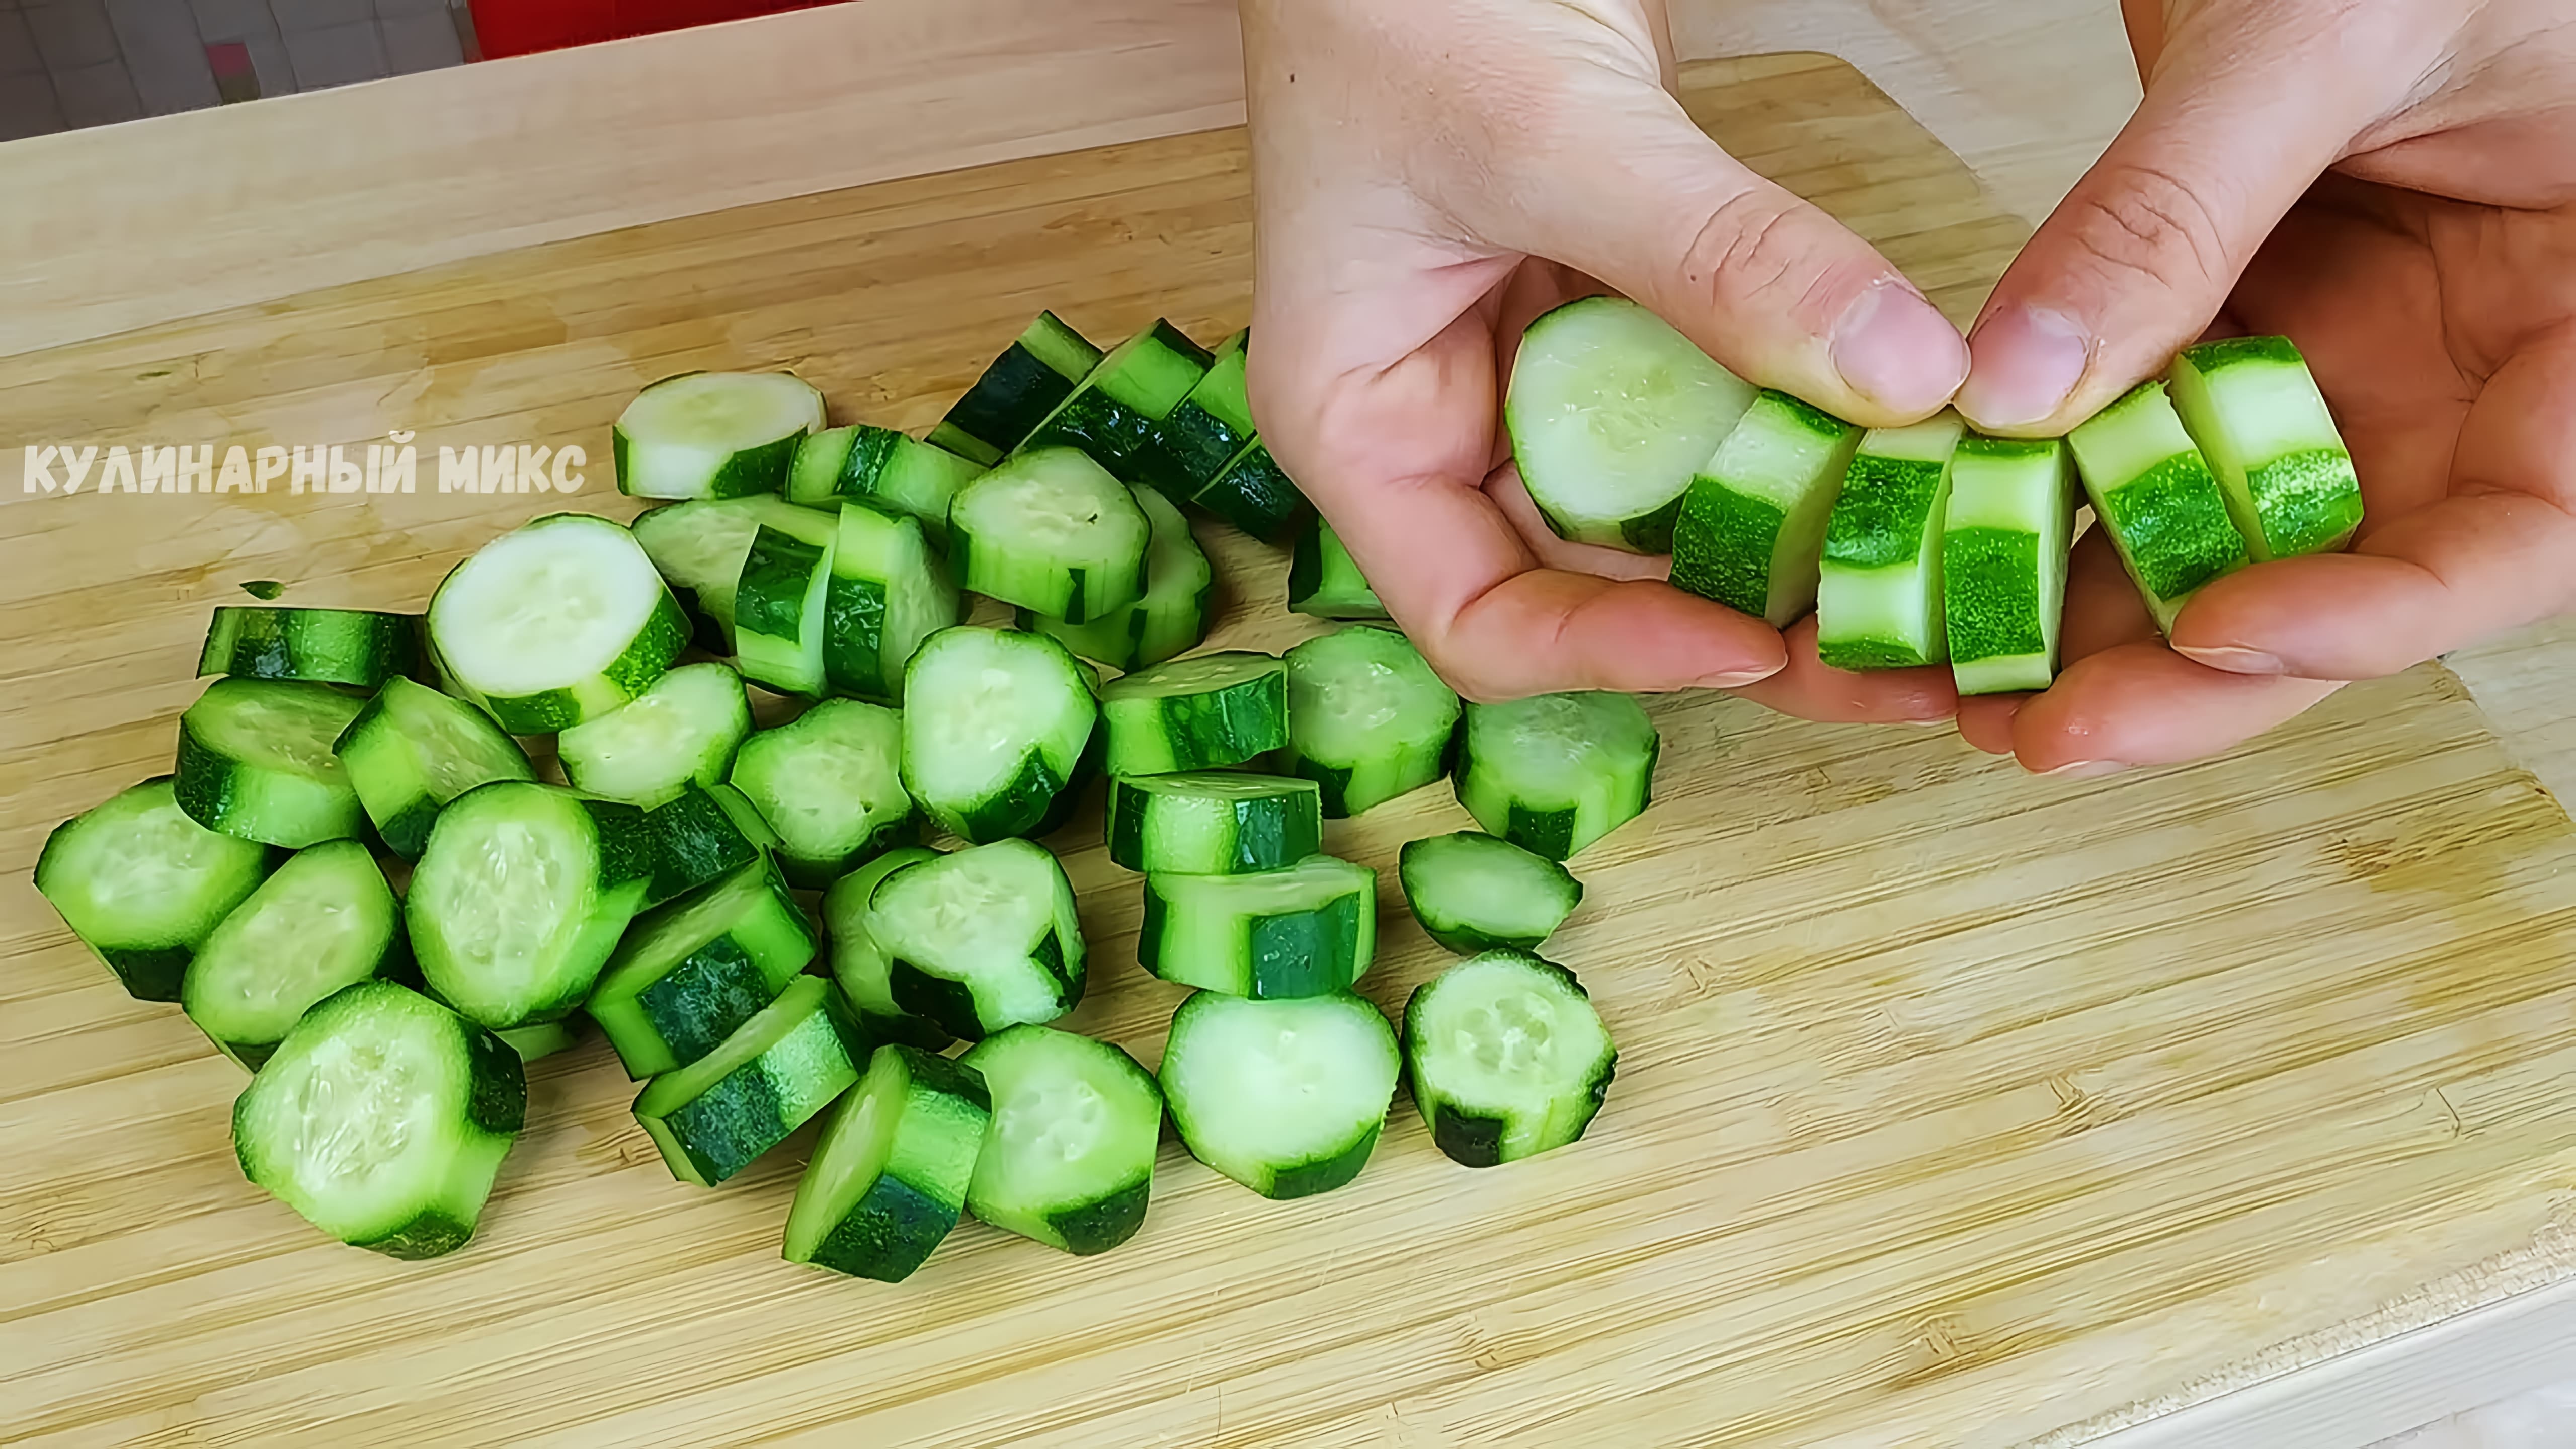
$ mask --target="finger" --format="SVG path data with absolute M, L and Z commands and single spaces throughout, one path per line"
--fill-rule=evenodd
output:
M 2101 775 L 2132 767 L 2175 763 L 2212 755 L 2296 716 L 2342 686 L 2336 682 L 2234 674 L 2197 664 L 2156 641 L 2119 644 L 2073 662 L 2047 691 L 2024 702 L 2013 717 L 2013 750 L 2026 769 L 2045 774 Z
M 2157 632 L 2137 590 L 2100 528 L 2090 528 L 2074 542 L 2061 612 L 2060 668 L 2114 647 L 2157 639 Z M 2023 706 L 2038 694 L 1962 697 L 1958 711 L 1959 732 L 1970 744 L 1991 754 L 2013 754 L 2015 749 L 2015 722 Z
M 1515 467 L 1506 461 L 1490 475 L 1485 488 L 1539 562 L 1545 567 L 1624 580 L 1663 580 L 1669 575 L 1669 555 L 1645 556 L 1606 547 L 1576 543 L 1557 536 L 1528 494 Z
M 1818 656 L 1816 620 L 1810 614 L 1784 632 L 1786 667 L 1760 682 L 1737 688 L 1735 694 L 1781 713 L 1821 722 L 1901 722 L 1934 723 L 1951 718 L 1959 702 L 1949 669 L 1942 666 L 1863 672 L 1838 670 L 1824 664 Z
M 1965 697 L 1959 701 L 1957 727 L 1961 737 L 1974 747 L 1988 754 L 2009 755 L 2014 752 L 2013 721 L 2021 705 L 2030 695 L 2015 694 Z

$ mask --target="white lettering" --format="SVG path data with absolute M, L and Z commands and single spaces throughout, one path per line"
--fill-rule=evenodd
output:
M 586 481 L 582 473 L 568 471 L 586 466 L 586 451 L 578 444 L 562 446 L 555 455 L 552 478 L 554 490 L 559 493 L 570 493 L 579 490 Z
M 521 491 L 545 492 L 550 490 L 550 481 L 544 469 L 552 453 L 551 448 L 522 444 L 517 447 L 516 474 L 521 484 Z
M 299 496 L 309 491 L 317 493 L 328 491 L 330 454 L 328 449 L 320 447 L 308 449 L 299 445 L 292 450 L 292 476 L 290 482 L 290 492 Z
M 60 485 L 51 472 L 52 464 L 59 450 L 51 446 L 26 445 L 23 450 L 22 491 L 27 494 L 54 493 Z
M 344 445 L 332 445 L 328 451 L 329 458 L 330 492 L 337 494 L 357 493 L 365 489 L 365 471 L 362 465 L 344 457 Z
M 481 450 L 482 492 L 489 493 L 526 491 L 516 475 L 516 448 L 506 444 L 495 447 L 486 447 Z
M 219 474 L 211 490 L 217 493 L 253 491 L 248 456 L 243 447 L 236 445 L 229 448 L 224 456 Z
M 453 492 L 480 492 L 479 453 L 470 445 L 460 451 L 442 445 L 439 450 L 438 491 L 443 494 Z
M 97 459 L 99 450 L 95 444 L 74 454 L 68 445 L 61 449 L 60 458 L 66 469 L 63 493 L 69 495 L 77 492 Z
M 256 467 L 254 492 L 267 493 L 271 481 L 286 474 L 288 466 L 288 455 L 285 449 L 275 446 L 262 446 L 255 454 Z
M 122 445 L 112 445 L 101 468 L 98 492 L 122 491 L 131 493 L 139 491 L 134 461 L 128 449 Z

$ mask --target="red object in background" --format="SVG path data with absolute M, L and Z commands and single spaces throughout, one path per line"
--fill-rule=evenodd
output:
M 805 8 L 838 0 L 469 0 L 484 59 L 496 59 Z

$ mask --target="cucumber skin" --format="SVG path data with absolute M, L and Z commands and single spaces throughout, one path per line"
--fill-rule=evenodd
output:
M 427 841 L 429 831 L 444 805 L 424 796 L 384 821 L 370 820 L 386 848 L 406 861 L 416 862 Z M 351 720 L 334 743 L 334 754 L 343 754 L 351 743 L 388 714 L 384 690 L 380 688 Z M 534 768 L 527 764 L 522 750 L 521 763 L 524 773 L 494 778 L 535 780 Z M 352 773 L 352 788 L 355 793 L 355 777 Z
M 196 933 L 196 939 L 185 944 L 142 948 L 103 948 L 84 939 L 82 944 L 106 965 L 133 999 L 157 1002 L 178 1002 L 185 969 L 192 959 L 195 948 L 228 911 L 245 899 L 287 856 L 283 850 L 253 842 L 265 852 L 265 859 L 240 893 Z M 33 878 L 41 883 L 47 871 L 47 859 L 81 818 L 76 816 L 59 824 L 50 832 L 34 867 Z M 138 788 L 170 777 L 165 776 L 138 782 Z
M 361 838 L 370 825 L 354 790 L 344 775 L 336 790 L 317 781 L 310 784 L 319 802 L 327 800 L 331 809 L 317 812 L 318 822 L 312 829 L 281 832 L 287 838 L 269 839 L 248 832 L 254 828 L 280 833 L 268 827 L 235 818 L 248 804 L 236 797 L 250 771 L 198 741 L 183 712 L 173 775 L 174 794 L 181 810 L 206 828 L 292 850 L 334 839 Z
M 1147 586 L 1150 548 L 1139 551 L 1124 601 L 1097 615 L 1091 613 L 1088 598 L 1091 570 L 1079 566 L 1063 570 L 1070 582 L 1063 614 L 1051 616 L 1068 625 L 1080 625 L 1133 605 L 1144 597 Z M 950 544 L 948 559 L 959 588 L 998 597 L 977 586 L 973 566 L 974 551 L 971 533 L 953 517 L 949 528 Z M 1030 607 L 1017 600 L 1004 600 L 1024 609 Z
M 1281 544 L 1311 505 L 1257 437 L 1214 479 L 1187 501 L 1259 541 L 1274 545 Z
M 1301 522 L 1292 547 L 1286 586 L 1289 611 L 1329 620 L 1389 622 L 1390 617 L 1375 592 L 1362 583 L 1363 600 L 1338 594 L 1319 599 L 1324 583 L 1322 528 L 1319 517 L 1311 512 Z M 1356 565 L 1349 565 L 1345 549 L 1344 562 L 1356 574 Z
M 1765 618 L 1769 606 L 1771 546 L 1787 519 L 1786 512 L 1775 505 L 1712 484 L 1704 489 L 1696 479 L 1684 498 L 1684 507 L 1672 533 L 1672 584 L 1756 619 Z
M 633 700 L 659 678 L 691 640 L 692 627 L 666 585 L 650 616 L 632 644 L 609 667 L 602 677 L 612 686 L 615 698 L 586 702 L 575 687 L 561 687 L 526 696 L 494 697 L 464 689 L 465 696 L 489 713 L 505 732 L 521 737 L 553 734 Z
M 1980 526 L 1944 534 L 1942 563 L 1945 619 L 1953 662 L 1970 662 L 1998 656 L 2037 655 L 2046 647 L 2039 619 L 2038 534 Z
M 1502 1165 L 1507 1160 L 1501 1152 L 1501 1140 L 1508 1126 L 1504 1119 L 1468 1113 L 1451 1104 L 1436 1086 L 1427 1085 L 1412 1068 L 1419 1031 L 1417 1006 L 1439 978 L 1418 986 L 1407 998 L 1401 1033 L 1407 1085 L 1441 1152 L 1465 1167 L 1480 1168 Z M 1616 1075 L 1617 1053 L 1614 1045 L 1588 1088 L 1589 1109 L 1563 1141 L 1538 1150 L 1542 1152 L 1578 1140 L 1595 1120 Z M 1589 994 L 1570 970 L 1532 955 L 1529 962 L 1548 968 L 1588 1000 Z
M 1156 699 L 1105 698 L 1102 713 L 1107 738 L 1105 768 L 1113 777 L 1179 773 L 1241 765 L 1282 748 L 1288 743 L 1285 669 L 1283 665 L 1262 677 L 1201 694 L 1167 696 Z
M 928 972 L 897 956 L 891 962 L 888 981 L 897 1005 L 907 1013 L 949 1033 L 953 1038 L 972 1043 L 1017 1024 L 1043 1025 L 1071 1011 L 1083 998 L 1087 980 L 1087 952 L 1083 963 L 1069 972 L 1060 932 L 1052 930 L 1029 954 L 1058 985 L 1055 1011 L 1035 1021 L 984 1021 L 970 983 Z
M 580 1007 L 648 890 L 655 864 L 650 835 L 644 824 L 644 812 L 635 807 L 581 795 L 558 786 L 540 785 L 542 789 L 560 792 L 578 803 L 590 816 L 600 857 L 599 890 L 606 906 L 621 892 L 628 892 L 630 907 L 601 941 L 606 920 L 595 918 L 584 931 L 585 940 L 577 951 L 596 955 L 597 964 L 586 978 L 576 980 L 566 993 L 537 1005 L 508 1027 L 541 1025 L 562 1019 Z M 449 803 L 451 808 L 481 790 L 523 787 L 534 782 L 496 781 L 469 791 Z M 403 923 L 406 939 L 416 934 L 409 912 L 410 897 L 405 893 Z
M 786 1108 L 763 1055 L 753 1058 L 647 1128 L 667 1155 L 675 1147 L 698 1176 L 698 1185 L 714 1187 L 737 1176 L 854 1085 L 873 1045 L 835 987 L 824 995 L 822 1014 L 842 1059 L 836 1075 L 847 1079 L 808 1115 L 786 1122 Z
M 1532 954 L 1554 931 L 1537 937 L 1496 936 L 1470 927 L 1437 927 L 1424 915 L 1413 886 L 1410 868 L 1419 855 L 1416 847 L 1426 844 L 1427 839 L 1407 842 L 1400 850 L 1398 869 L 1409 911 L 1434 942 L 1462 958 L 1500 949 Z M 1570 888 L 1573 896 L 1565 914 L 1568 919 L 1580 905 L 1584 892 L 1582 882 L 1565 869 L 1561 859 L 1551 859 L 1557 874 Z
M 1239 801 L 1235 803 L 1236 849 L 1226 871 L 1202 873 L 1248 873 L 1285 868 L 1321 850 L 1321 811 L 1255 809 L 1269 801 Z M 1140 874 L 1148 870 L 1143 835 L 1148 810 L 1142 802 L 1122 810 L 1123 783 L 1113 779 L 1110 803 L 1104 821 L 1106 849 L 1113 863 Z
M 220 606 L 201 652 L 197 673 L 201 676 L 220 674 L 246 678 L 324 682 L 374 689 L 393 676 L 410 674 L 418 665 L 418 642 L 423 621 L 416 616 L 370 611 Z M 301 617 L 326 613 L 366 624 L 369 637 L 360 651 L 367 667 L 340 671 L 297 658 L 296 625 Z M 224 648 L 217 648 L 225 619 L 241 621 Z
M 643 903 L 648 909 L 717 881 L 759 856 L 759 848 L 705 788 L 692 782 L 679 796 L 645 812 L 642 820 L 651 842 L 652 857 L 651 880 Z
M 1223 982 L 1185 958 L 1166 963 L 1164 944 L 1171 908 L 1148 876 L 1137 948 L 1138 962 L 1158 978 L 1178 984 L 1256 999 L 1288 999 L 1320 996 L 1348 990 L 1368 967 L 1360 913 L 1374 910 L 1374 900 L 1364 901 L 1356 890 L 1311 909 L 1247 918 L 1241 971 L 1228 971 Z
M 1593 841 L 1574 842 L 1580 808 L 1574 807 L 1540 811 L 1513 801 L 1502 821 L 1478 820 L 1488 833 L 1549 859 L 1562 862 Z M 1660 756 L 1660 733 L 1650 736 L 1639 798 L 1634 809 L 1601 832 L 1602 837 L 1643 813 L 1653 802 L 1653 780 Z M 1453 788 L 1461 805 L 1475 812 L 1466 797 L 1466 784 L 1472 768 L 1463 713 L 1455 741 L 1455 765 L 1452 772 Z
M 1093 728 L 1071 772 L 1059 775 L 1035 747 L 1024 757 L 1020 774 L 976 808 L 962 811 L 920 802 L 920 813 L 973 846 L 1013 837 L 1038 838 L 1052 833 L 1070 821 L 1090 783 L 1101 775 L 1108 733 L 1096 717 Z
M 918 1268 L 957 1225 L 963 1206 L 950 1206 L 894 1176 L 883 1172 L 817 1246 L 808 1263 L 844 1274 L 884 1282 L 900 1282 Z M 964 1063 L 904 1045 L 890 1043 L 876 1049 L 900 1053 L 911 1076 L 906 1092 L 923 1089 L 960 1098 L 979 1109 L 989 1122 L 992 1111 L 990 1093 L 980 1073 Z
M 2250 557 L 2220 494 L 2217 481 L 2204 462 L 2192 454 L 2176 454 L 2116 488 L 2092 493 L 2096 510 L 2111 514 L 2127 537 L 2142 537 L 2155 545 L 2152 557 L 2137 558 L 2134 566 L 2144 586 L 2161 599 L 2174 600 L 2244 565 Z M 2166 545 L 2177 535 L 2186 542 L 2179 550 Z
M 799 432 L 765 445 L 732 454 L 714 475 L 705 491 L 691 497 L 709 499 L 722 499 L 761 493 L 781 493 L 799 445 L 806 434 Z M 612 462 L 620 493 L 633 496 L 627 482 L 631 472 L 629 463 L 630 437 L 622 426 L 612 426 Z

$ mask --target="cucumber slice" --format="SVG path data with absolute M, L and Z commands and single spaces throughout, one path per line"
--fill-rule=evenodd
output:
M 1140 964 L 1157 977 L 1183 985 L 1260 999 L 1310 997 L 1346 990 L 1368 970 L 1375 946 L 1375 874 L 1368 867 L 1317 854 L 1290 868 L 1250 875 L 1148 875 L 1137 953 Z
M 1336 535 L 1319 514 L 1309 514 L 1300 525 L 1292 549 L 1287 583 L 1288 607 L 1292 612 L 1333 620 L 1386 621 L 1390 616 Z
M 309 1008 L 346 986 L 373 977 L 402 953 L 396 897 L 366 846 L 342 839 L 297 852 L 234 910 L 207 937 L 186 971 L 180 997 L 184 1012 L 226 1056 L 256 1071 Z
M 1111 861 L 1132 871 L 1192 875 L 1239 874 L 1284 869 L 1321 850 L 1321 790 L 1312 780 L 1218 771 L 1112 779 L 1105 819 L 1106 842 Z
M 2058 670 L 2060 625 L 2075 504 L 2073 462 L 2063 439 L 1997 439 L 1972 435 L 1962 439 L 1951 467 L 1951 488 L 1941 544 L 1944 619 L 1954 681 L 1961 696 L 2046 689 Z
M 524 1062 L 531 1062 L 569 1050 L 578 1044 L 582 1036 L 578 1017 L 569 1017 L 559 1021 L 507 1029 L 494 1034 Z
M 720 498 L 781 490 L 803 437 L 823 427 L 825 416 L 821 393 L 789 372 L 764 373 L 690 372 L 663 379 L 644 388 L 617 418 L 612 434 L 614 468 L 620 491 L 633 496 L 672 499 Z
M 1050 1022 L 1080 1001 L 1086 978 L 1086 950 L 1071 886 L 1056 858 L 1035 843 L 1013 839 L 968 848 L 894 872 L 875 887 L 868 917 L 871 932 L 891 958 L 889 975 L 892 997 L 902 1012 L 929 1020 L 955 1036 L 974 1041 L 1013 1024 Z
M 1781 392 L 1765 391 L 1692 481 L 1672 533 L 1671 583 L 1782 628 L 1808 611 L 1816 599 L 1823 540 L 1835 496 L 1863 430 Z
M 231 1131 L 244 1176 L 336 1239 L 402 1259 L 423 1259 L 451 1252 L 471 1239 L 495 1177 L 524 1122 L 527 1088 L 520 1056 L 490 1032 L 418 993 L 386 981 L 367 981 L 342 988 L 301 1017 L 234 1103 Z
M 1309 507 L 1304 494 L 1275 461 L 1257 437 L 1246 445 L 1215 478 L 1190 497 L 1191 504 L 1261 542 L 1275 544 L 1284 540 Z
M 974 844 L 1049 832 L 1064 821 L 1089 770 L 1099 711 L 1091 677 L 1062 644 L 1042 635 L 961 625 L 932 635 L 915 653 L 907 669 L 901 752 L 903 784 L 933 822 Z
M 1485 833 L 1464 831 L 1408 842 L 1399 853 L 1399 874 L 1410 910 L 1436 943 L 1463 956 L 1502 948 L 1533 952 L 1571 916 L 1583 897 L 1583 886 L 1562 864 Z
M 1021 444 L 1031 430 L 1071 394 L 1074 387 L 1102 361 L 1102 351 L 1050 312 L 1042 312 L 986 369 L 969 391 L 950 409 L 930 440 L 988 465 Z
M 373 611 L 265 606 L 221 606 L 215 609 L 196 673 L 247 678 L 337 683 L 373 689 L 394 677 L 408 674 L 417 666 L 418 617 Z
M 792 884 L 819 889 L 853 866 L 894 845 L 908 843 L 917 828 L 900 769 L 905 725 L 895 711 L 856 700 L 821 701 L 790 723 L 753 734 L 739 750 L 731 780 L 778 835 L 780 862 Z
M 2363 516 L 2363 499 L 2350 454 L 2302 354 L 2287 337 L 2265 336 L 2210 341 L 2185 349 L 2169 367 L 2170 399 L 2222 488 L 2231 515 L 2254 561 L 2340 550 L 2351 538 Z
M 973 1067 L 891 1042 L 876 1048 L 856 1089 L 848 1093 L 825 1127 L 790 1208 L 783 1248 L 784 1259 L 885 1282 L 901 1281 L 918 1268 L 956 1225 L 985 1143 L 993 1105 L 985 1084 Z
M 677 798 L 692 783 L 707 787 L 724 781 L 752 724 L 748 698 L 741 676 L 723 662 L 700 662 L 671 669 L 626 704 L 560 732 L 557 752 L 570 783 L 586 793 L 650 809 Z
M 2074 429 L 2067 439 L 2095 514 L 2143 597 L 2158 628 L 2167 631 L 2191 595 L 2208 582 L 2250 562 L 2246 539 L 2231 519 L 2224 491 L 2183 425 L 2161 380 L 2144 383 Z
M 878 885 L 901 868 L 938 858 L 938 851 L 912 845 L 888 851 L 834 882 L 823 897 L 823 912 L 832 947 L 832 973 L 873 1039 L 897 1041 L 935 1051 L 952 1039 L 934 1023 L 908 1014 L 894 998 L 891 980 L 892 957 L 870 928 L 872 901 Z
M 733 627 L 736 586 L 754 537 L 764 524 L 792 528 L 808 511 L 773 495 L 754 495 L 741 498 L 684 502 L 654 508 L 636 517 L 630 528 L 691 622 L 694 640 L 711 654 L 734 654 Z
M 1652 776 L 1659 752 L 1660 737 L 1635 697 L 1607 692 L 1572 692 L 1466 708 L 1455 780 L 1455 795 L 1487 832 L 1546 858 L 1563 861 L 1643 811 L 1651 801 Z
M 1244 334 L 1238 333 L 1220 346 L 1203 376 L 1154 428 L 1155 447 L 1179 496 L 1185 497 L 1212 482 L 1255 435 L 1246 388 Z
M 357 836 L 367 823 L 358 797 L 333 747 L 366 702 L 324 684 L 226 678 L 215 681 L 181 717 L 174 783 L 177 802 L 195 821 L 211 829 L 292 849 L 327 840 Z
M 1101 706 L 1106 768 L 1112 776 L 1129 777 L 1215 768 L 1245 763 L 1287 744 L 1286 666 L 1279 657 L 1252 651 L 1223 651 L 1169 661 L 1116 679 L 1104 688 Z
M 847 499 L 864 501 L 886 511 L 913 517 L 931 540 L 944 545 L 951 499 L 957 489 L 984 471 L 986 465 L 891 429 L 864 424 L 816 432 L 801 443 L 787 486 L 787 497 L 795 503 L 832 509 Z
M 534 780 L 534 768 L 519 744 L 473 706 L 399 675 L 388 680 L 353 718 L 332 745 L 352 788 L 387 848 L 406 860 L 417 860 L 438 812 L 455 797 L 479 785 L 497 780 Z
M 410 883 L 403 914 L 426 986 L 470 1019 L 496 1030 L 558 1019 L 580 1005 L 648 891 L 654 853 L 641 811 L 538 783 L 498 782 L 467 792 L 440 814 Z
M 820 697 L 827 689 L 826 648 L 829 591 L 839 531 L 837 515 L 814 510 L 799 510 L 800 516 L 761 525 L 745 557 L 735 591 L 733 636 L 738 667 L 745 678 L 785 694 Z
M 886 703 L 900 703 L 904 667 L 923 639 L 962 620 L 961 595 L 915 519 L 852 499 L 841 506 L 826 598 L 824 664 L 827 681 L 834 691 Z
M 1849 465 L 1826 528 L 1816 608 L 1820 659 L 1828 666 L 1850 672 L 1945 663 L 1948 657 L 1942 602 L 1940 542 L 1951 483 L 1951 462 L 1966 425 L 1957 413 L 1947 410 L 1919 424 L 1865 433 Z
M 1214 623 L 1214 571 L 1178 507 L 1158 491 L 1148 488 L 1133 493 L 1151 528 L 1145 593 L 1134 603 L 1077 626 L 1019 609 L 1016 627 L 1049 635 L 1080 656 L 1124 671 L 1143 668 L 1177 656 L 1202 643 Z
M 1489 1167 L 1526 1158 L 1578 1140 L 1597 1114 L 1615 1074 L 1617 1052 L 1581 984 L 1563 967 L 1523 952 L 1496 949 L 1460 962 L 1411 994 L 1404 1013 L 1403 1050 L 1413 1097 L 1441 1151 L 1464 1166 Z
M 1187 1149 L 1203 1164 L 1266 1197 L 1280 1200 L 1311 1195 L 1346 1185 L 1363 1169 L 1381 1133 L 1402 1063 L 1395 1032 L 1375 1006 L 1350 993 L 1267 1002 L 1202 990 L 1185 999 L 1174 1016 L 1158 1076 L 1171 1117 Z
M 1118 477 L 1184 495 L 1195 484 L 1186 467 L 1163 447 L 1159 426 L 1187 399 L 1204 378 L 1214 358 L 1167 321 L 1158 320 L 1109 352 L 1016 448 L 1022 454 L 1050 448 L 1076 448 Z
M 511 734 L 534 735 L 558 732 L 628 702 L 660 676 L 686 643 L 689 625 L 635 535 L 610 520 L 586 514 L 555 514 L 538 518 L 488 543 L 446 575 L 429 605 L 428 633 L 433 655 L 458 692 L 482 707 Z
M 659 1075 L 704 1057 L 783 992 L 812 960 L 818 945 L 810 923 L 771 861 L 753 859 L 702 892 L 638 918 L 604 969 L 586 1003 L 633 1080 Z
M 817 976 L 799 975 L 771 1002 L 706 1055 L 651 1080 L 635 1100 L 633 1111 L 678 1180 L 698 1186 L 716 1186 L 740 1173 L 858 1082 L 867 1044 L 829 981 Z
M 1651 555 L 1668 552 L 1682 499 L 1700 465 L 1708 460 L 1754 402 L 1756 391 L 1651 311 L 1625 299 L 1597 295 L 1564 304 L 1534 320 L 1520 339 L 1503 410 L 1521 480 L 1549 526 L 1565 539 Z
M 1289 734 L 1287 760 L 1291 773 L 1317 781 L 1326 818 L 1351 817 L 1434 781 L 1445 771 L 1461 708 L 1459 699 L 1399 632 L 1361 625 L 1309 640 L 1287 651 Z
M 642 905 L 656 907 L 710 885 L 761 856 L 773 833 L 746 829 L 736 805 L 716 793 L 723 785 L 712 789 L 692 783 L 680 795 L 644 813 L 643 824 L 651 855 L 651 877 Z
M 1130 1240 L 1146 1218 L 1163 1114 L 1160 1087 L 1122 1047 L 1043 1026 L 1015 1026 L 980 1043 L 959 1060 L 980 1076 L 990 1095 L 991 1116 L 965 1202 L 978 1219 L 1075 1255 L 1103 1253 Z
M 46 839 L 34 870 L 34 883 L 78 938 L 112 970 L 131 996 L 146 1001 L 179 1001 L 184 970 L 198 947 L 269 873 L 273 852 L 262 844 L 204 828 L 178 806 L 170 776 L 142 781 L 56 827 Z
M 958 491 L 950 519 L 951 561 L 962 587 L 1075 625 L 1101 618 L 1138 601 L 1145 591 L 1150 524 L 1128 488 L 1086 455 L 1072 448 L 1050 447 L 1020 452 Z

